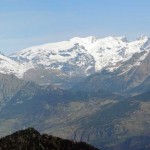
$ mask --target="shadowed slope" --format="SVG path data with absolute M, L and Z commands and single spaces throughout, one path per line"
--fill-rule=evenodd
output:
M 51 136 L 44 134 L 42 135 L 37 131 L 32 128 L 27 128 L 29 129 L 19 131 L 14 133 L 14 134 L 8 136 L 1 139 L 0 140 L 0 149 L 3 150 L 24 150 L 28 149 L 29 150 L 51 150 L 49 149 L 56 150 L 99 150 L 85 143 L 81 142 L 77 143 L 72 141 L 67 140 L 63 140 L 63 139 Z

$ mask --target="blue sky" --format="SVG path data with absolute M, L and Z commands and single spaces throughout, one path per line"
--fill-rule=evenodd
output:
M 0 49 L 3 53 L 8 54 L 30 46 L 37 45 L 49 42 L 61 41 L 62 40 L 67 40 L 72 37 L 77 36 L 83 37 L 93 35 L 98 37 L 113 36 L 127 36 L 131 41 L 142 34 L 150 35 L 150 0 L 1 0 L 0 3 Z

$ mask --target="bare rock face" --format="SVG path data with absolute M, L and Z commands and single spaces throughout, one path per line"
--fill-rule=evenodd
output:
M 13 75 L 8 75 L 0 74 L 0 109 L 11 100 L 12 97 L 24 86 L 26 82 L 18 79 L 18 78 Z
M 136 94 L 141 93 L 147 90 L 150 85 L 147 83 L 150 83 L 149 81 L 150 75 L 150 52 L 140 52 L 142 53 L 137 53 L 133 55 L 130 59 L 124 62 L 120 63 L 120 67 L 119 67 L 114 71 L 112 72 L 108 70 L 110 68 L 107 68 L 103 69 L 100 73 L 96 73 L 96 74 L 90 76 L 78 85 L 76 87 L 81 90 L 91 90 L 102 89 L 118 93 L 127 95 L 130 94 Z

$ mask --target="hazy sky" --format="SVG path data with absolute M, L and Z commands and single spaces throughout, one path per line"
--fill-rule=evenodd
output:
M 126 36 L 130 39 L 133 39 L 137 37 L 142 34 L 150 35 L 150 0 L 0 0 L 0 49 L 3 53 L 8 54 L 27 47 L 44 43 L 58 41 L 63 40 L 67 40 L 72 37 L 77 36 L 83 37 L 93 35 L 98 37 L 111 36 Z

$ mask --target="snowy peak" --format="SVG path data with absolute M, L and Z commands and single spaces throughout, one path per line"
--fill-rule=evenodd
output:
M 91 55 L 90 55 L 86 52 L 84 47 L 79 45 L 80 44 L 69 42 L 71 41 L 62 41 L 64 42 L 51 43 L 25 49 L 15 54 L 11 55 L 11 58 L 25 64 L 23 65 L 32 64 L 36 67 L 42 67 L 46 69 L 50 69 L 59 70 L 64 73 L 66 73 L 69 75 L 83 74 L 83 75 L 92 73 L 94 69 L 94 61 Z
M 23 67 L 21 67 L 22 65 L 17 62 L 16 62 L 5 56 L 0 54 L 0 73 L 5 74 L 13 74 L 19 77 L 21 77 L 23 73 Z
M 150 51 L 150 41 L 148 37 L 143 35 L 135 41 L 129 42 L 125 36 L 117 37 L 111 37 L 111 36 L 103 38 L 97 38 L 93 36 L 85 37 L 86 38 L 75 37 L 67 41 L 58 42 L 54 43 L 50 43 L 37 46 L 30 47 L 11 55 L 9 59 L 10 64 L 13 64 L 14 67 L 10 67 L 13 72 L 19 76 L 23 75 L 26 71 L 32 68 L 43 68 L 47 70 L 56 70 L 60 71 L 65 74 L 72 76 L 79 75 L 86 76 L 106 68 L 109 68 L 110 71 L 113 71 L 120 66 L 121 63 L 130 59 L 134 53 L 141 53 L 141 51 Z M 18 68 L 14 69 L 11 68 Z
M 18 55 L 17 56 L 23 55 L 21 56 L 27 56 L 27 54 L 32 53 L 30 54 L 35 55 L 39 54 L 38 55 L 42 53 L 51 52 L 49 51 L 57 52 L 59 50 L 65 49 L 69 49 L 73 47 L 74 45 L 72 44 L 68 41 L 62 41 L 64 42 L 51 43 L 45 44 L 38 46 L 30 47 L 20 51 L 15 54 L 12 54 L 11 57 Z
M 145 35 L 141 35 L 141 36 L 137 38 L 137 40 L 142 41 L 146 41 L 150 38 L 149 37 Z
M 92 36 L 90 36 L 85 38 L 75 37 L 71 39 L 70 40 L 71 43 L 78 43 L 82 45 L 89 44 L 93 43 L 97 40 L 96 37 Z
M 127 38 L 128 37 L 123 36 L 122 37 L 118 37 L 118 39 L 122 41 L 123 42 L 129 43 L 127 42 L 129 42 Z

